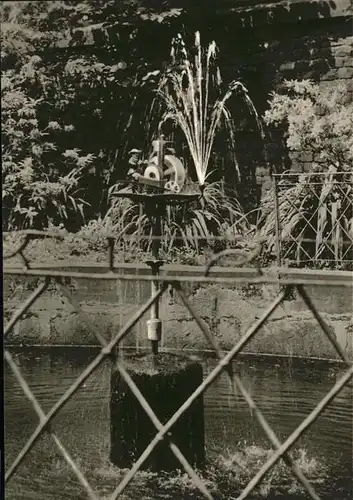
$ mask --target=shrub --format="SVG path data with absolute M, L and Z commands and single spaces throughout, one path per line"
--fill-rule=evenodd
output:
M 270 105 L 263 118 L 268 126 L 285 128 L 287 147 L 292 154 L 309 153 L 313 159 L 312 168 L 316 171 L 324 171 L 333 165 L 340 171 L 350 170 L 353 162 L 353 102 L 348 101 L 349 92 L 347 84 L 341 83 L 325 88 L 308 80 L 300 81 L 286 81 L 284 85 L 284 93 L 273 93 Z

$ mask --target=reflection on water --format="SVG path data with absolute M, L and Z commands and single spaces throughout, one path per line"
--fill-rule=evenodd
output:
M 270 447 L 259 425 L 240 395 L 235 399 L 230 396 L 227 378 L 222 375 L 205 394 L 205 417 L 207 452 L 209 464 L 203 475 L 215 498 L 235 498 L 240 485 L 244 486 L 270 454 Z M 104 498 L 108 498 L 126 471 L 120 471 L 109 463 L 109 394 L 110 366 L 108 361 L 94 373 L 79 392 L 67 404 L 55 419 L 53 427 L 68 450 L 86 474 L 94 489 Z M 235 369 L 281 440 L 285 440 L 332 386 L 341 373 L 338 369 L 295 368 L 288 362 L 280 365 L 270 361 L 263 363 L 243 360 L 235 364 Z M 293 452 L 304 472 L 310 476 L 323 497 L 346 500 L 353 498 L 350 489 L 352 474 L 352 391 L 346 387 L 300 441 Z M 6 500 L 33 499 L 37 500 L 84 499 L 86 495 L 56 449 L 49 435 L 44 434 L 6 487 Z M 46 413 L 93 358 L 96 353 L 86 349 L 53 350 L 12 351 L 23 374 Z M 9 369 L 5 366 L 5 464 L 7 468 L 19 452 L 38 423 L 38 419 Z M 200 498 L 184 474 L 162 475 L 139 473 L 122 497 L 126 500 Z M 306 498 L 281 462 L 275 471 L 269 474 L 259 491 L 260 495 L 269 499 L 268 494 L 282 491 L 286 499 L 289 492 L 292 498 Z M 215 360 L 204 360 L 205 376 L 215 364 Z M 231 465 L 228 457 L 236 452 L 235 464 Z

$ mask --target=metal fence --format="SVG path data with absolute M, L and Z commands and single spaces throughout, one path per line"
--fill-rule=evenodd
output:
M 279 264 L 315 267 L 326 267 L 338 269 L 352 269 L 353 263 L 353 176 L 352 172 L 339 172 L 332 170 L 327 172 L 313 173 L 287 173 L 274 175 L 274 210 L 272 221 L 273 235 L 275 232 L 277 260 Z
M 227 268 L 224 276 L 215 276 L 212 267 L 222 256 L 230 254 L 231 250 L 215 255 L 204 270 L 204 275 L 188 278 L 163 274 L 157 277 L 153 276 L 119 275 L 114 260 L 114 239 L 109 237 L 109 263 L 106 271 L 93 273 L 74 271 L 63 271 L 54 266 L 50 269 L 42 267 L 32 268 L 24 253 L 26 246 L 32 237 L 48 236 L 48 233 L 26 233 L 23 243 L 10 255 L 5 257 L 21 256 L 24 266 L 5 265 L 4 270 L 5 275 L 37 276 L 43 280 L 13 315 L 4 329 L 4 340 L 10 331 L 35 302 L 48 288 L 53 281 L 78 310 L 80 306 L 72 298 L 65 281 L 68 278 L 86 278 L 92 280 L 159 280 L 159 287 L 150 299 L 146 301 L 109 342 L 105 339 L 97 335 L 101 348 L 99 353 L 52 408 L 45 414 L 9 351 L 5 349 L 5 358 L 22 389 L 25 395 L 31 403 L 39 419 L 38 425 L 18 455 L 5 474 L 5 483 L 13 477 L 27 455 L 45 431 L 50 434 L 60 452 L 75 474 L 90 499 L 98 500 L 100 498 L 90 485 L 88 480 L 68 452 L 52 428 L 53 419 L 80 388 L 88 377 L 108 358 L 115 361 L 118 370 L 156 429 L 156 435 L 149 445 L 127 473 L 110 498 L 114 500 L 120 496 L 161 439 L 168 439 L 170 448 L 204 497 L 211 500 L 212 495 L 202 480 L 172 440 L 173 426 L 194 401 L 210 386 L 223 371 L 228 375 L 234 396 L 238 390 L 253 412 L 274 449 L 273 454 L 259 470 L 239 495 L 236 500 L 246 500 L 274 465 L 281 459 L 290 467 L 295 477 L 305 488 L 310 498 L 318 500 L 319 497 L 313 486 L 297 466 L 290 454 L 290 450 L 300 437 L 317 419 L 328 405 L 353 377 L 353 365 L 333 335 L 308 295 L 305 288 L 305 284 L 353 287 L 351 273 L 335 272 L 328 275 L 321 271 L 303 273 L 298 270 L 279 269 L 275 275 L 265 275 L 260 268 Z M 347 367 L 346 372 L 289 437 L 281 443 L 256 403 L 245 387 L 240 377 L 233 372 L 232 362 L 284 300 L 294 287 L 319 324 L 321 328 Z M 115 349 L 134 326 L 168 288 L 174 289 L 194 319 L 218 357 L 219 361 L 215 368 L 210 372 L 196 390 L 163 426 L 160 421 L 124 367 L 123 362 L 115 358 Z M 227 283 L 235 285 L 239 283 L 275 283 L 279 285 L 279 293 L 259 319 L 255 322 L 227 354 L 223 355 L 215 338 L 209 328 L 195 310 L 183 290 L 182 282 L 189 280 L 201 283 Z

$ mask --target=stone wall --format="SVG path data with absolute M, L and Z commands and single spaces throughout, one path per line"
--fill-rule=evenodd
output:
M 44 345 L 83 345 L 98 344 L 94 336 L 95 331 L 109 339 L 150 296 L 150 283 L 141 281 L 102 281 L 80 279 L 72 281 L 70 287 L 72 295 L 80 304 L 85 314 L 76 313 L 65 298 L 53 288 L 37 301 L 27 315 L 7 338 L 7 344 Z M 238 341 L 248 328 L 264 311 L 278 291 L 275 286 L 262 286 L 232 287 L 209 285 L 198 286 L 190 281 L 184 287 L 195 308 L 217 339 L 224 350 L 228 350 Z M 244 352 L 314 357 L 335 358 L 336 354 L 315 320 L 299 298 L 284 302 L 246 348 Z M 348 288 L 331 288 L 327 286 L 309 287 L 308 292 L 346 353 L 352 358 L 352 290 Z M 161 302 L 160 315 L 163 320 L 163 347 L 199 350 L 210 348 L 192 317 L 185 308 L 175 293 L 166 292 Z M 32 279 L 6 277 L 4 283 L 5 305 L 5 321 L 31 292 L 37 281 Z M 142 347 L 148 345 L 146 338 L 146 314 L 124 341 L 124 345 Z M 126 265 L 122 272 L 134 273 L 133 269 Z

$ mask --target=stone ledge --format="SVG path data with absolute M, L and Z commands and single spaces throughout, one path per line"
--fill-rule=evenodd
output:
M 83 345 L 98 344 L 94 334 L 95 330 L 108 341 L 139 308 L 139 304 L 113 304 L 88 302 L 82 304 L 84 315 L 75 312 L 70 308 L 51 307 L 47 302 L 47 309 L 37 309 L 30 312 L 25 319 L 21 321 L 7 339 L 7 343 L 16 344 Z M 298 309 L 297 301 L 289 301 L 280 306 L 246 347 L 245 351 L 250 352 L 299 356 L 333 358 L 337 357 L 330 343 L 309 311 Z M 273 293 L 269 293 L 264 297 L 242 297 L 238 290 L 210 289 L 201 290 L 190 299 L 202 319 L 208 326 L 223 350 L 228 350 L 234 346 L 255 320 L 259 318 L 271 301 Z M 184 307 L 176 303 L 165 303 L 161 316 L 163 320 L 163 334 L 161 346 L 167 348 L 192 348 L 196 350 L 211 348 L 194 320 Z M 353 358 L 352 336 L 353 314 L 348 312 L 336 314 L 321 313 L 329 328 L 349 357 Z M 145 323 L 150 313 L 146 313 L 127 336 L 122 345 L 144 347 L 148 345 Z M 6 308 L 6 316 L 9 317 L 13 310 Z

